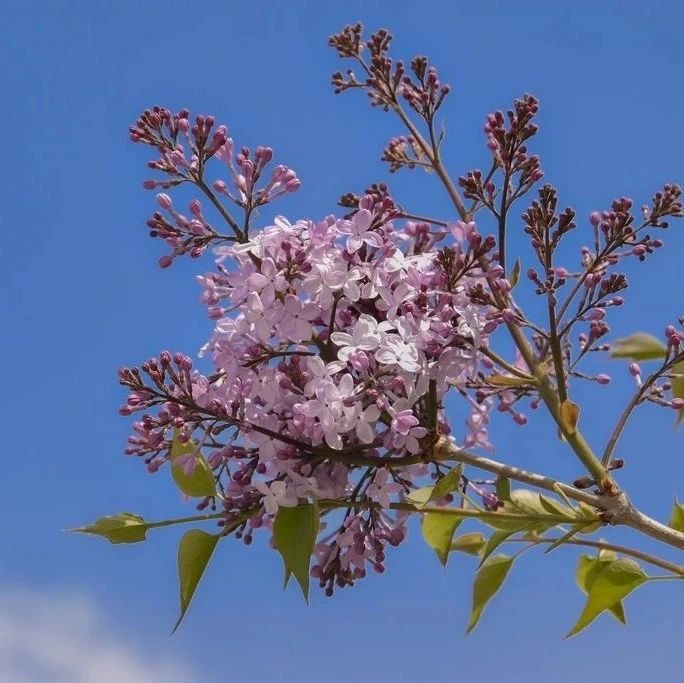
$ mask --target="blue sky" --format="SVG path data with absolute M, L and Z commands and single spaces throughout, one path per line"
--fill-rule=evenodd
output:
M 635 682 L 654 675 L 667 682 L 681 675 L 682 590 L 670 585 L 649 586 L 626 603 L 630 626 L 623 629 L 605 617 L 578 639 L 561 641 L 582 607 L 570 551 L 523 558 L 471 637 L 464 639 L 473 563 L 457 556 L 445 572 L 415 534 L 402 551 L 390 554 L 388 571 L 328 600 L 316 592 L 307 608 L 294 590 L 282 592 L 280 559 L 260 541 L 248 549 L 231 540 L 220 548 L 186 623 L 172 640 L 168 634 L 177 610 L 175 529 L 154 533 L 146 544 L 119 548 L 61 531 L 101 515 L 129 509 L 154 519 L 187 511 L 167 477 L 147 475 L 141 464 L 121 454 L 129 423 L 116 415 L 123 394 L 116 382 L 116 367 L 144 360 L 164 347 L 194 352 L 209 334 L 193 276 L 203 268 L 189 261 L 163 272 L 154 265 L 161 251 L 143 228 L 154 198 L 140 188 L 147 156 L 127 141 L 127 127 L 142 109 L 155 103 L 215 114 L 241 145 L 270 144 L 304 181 L 302 190 L 276 207 L 291 218 L 330 214 L 339 195 L 387 177 L 378 157 L 388 137 L 401 132 L 396 121 L 366 106 L 363 96 L 334 97 L 327 82 L 339 63 L 325 43 L 329 34 L 360 18 L 369 28 L 387 26 L 396 34 L 396 54 L 427 53 L 454 90 L 446 111 L 446 156 L 454 175 L 486 163 L 482 125 L 486 114 L 528 90 L 541 98 L 541 132 L 534 144 L 549 178 L 582 217 L 624 194 L 642 202 L 665 180 L 682 181 L 681 78 L 684 56 L 679 33 L 684 11 L 677 2 L 583 2 L 270 2 L 139 3 L 121 2 L 37 2 L 6 5 L 0 30 L 0 84 L 4 97 L 4 203 L 0 308 L 4 386 L 0 415 L 4 438 L 0 527 L 4 544 L 0 569 L 0 681 L 236 681 L 245 682 L 450 681 L 462 676 L 473 683 L 505 683 L 550 678 L 558 683 Z M 672 413 L 645 408 L 627 434 L 620 452 L 629 462 L 620 479 L 649 513 L 666 519 L 676 491 L 684 498 L 681 436 L 672 430 Z M 612 318 L 614 338 L 641 328 L 658 333 L 681 313 L 681 225 L 666 235 L 668 248 L 642 267 L 633 267 L 629 305 Z M 500 420 L 493 429 L 501 458 L 560 476 L 577 477 L 580 469 L 546 423 L 534 418 L 525 429 Z M 586 401 L 581 423 L 590 437 L 603 443 L 630 387 L 624 367 L 615 364 L 612 386 L 575 394 Z M 448 218 L 450 207 L 427 176 L 396 176 L 390 182 L 402 205 Z M 530 249 L 513 230 L 512 246 L 530 266 Z M 96 671 L 94 661 L 112 662 Z

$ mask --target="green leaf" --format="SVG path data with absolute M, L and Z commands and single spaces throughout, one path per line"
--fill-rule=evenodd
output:
M 570 637 L 580 632 L 596 619 L 598 615 L 620 602 L 636 588 L 647 581 L 649 577 L 645 574 L 639 565 L 630 560 L 619 559 L 605 563 L 606 564 L 600 567 L 588 588 L 586 605 L 578 620 L 566 637 Z
M 504 387 L 515 387 L 528 385 L 532 382 L 532 378 L 528 379 L 511 375 L 494 374 L 485 378 L 491 386 Z
M 423 508 L 430 503 L 441 499 L 459 487 L 463 470 L 463 465 L 459 464 L 442 477 L 435 485 L 427 486 L 416 489 L 405 497 L 419 510 Z
M 550 514 L 565 516 L 567 518 L 574 518 L 578 513 L 572 508 L 564 505 L 558 501 L 540 494 L 540 502 L 543 508 Z
M 543 553 L 548 554 L 561 545 L 572 539 L 576 535 L 581 532 L 584 527 L 583 525 L 573 525 L 569 530 L 550 544 L 547 547 Z
M 576 572 L 576 581 L 579 588 L 587 595 L 600 570 L 608 563 L 614 561 L 617 557 L 614 552 L 600 549 L 597 557 L 592 557 L 588 555 L 582 555 L 579 559 L 578 566 Z M 608 610 L 615 619 L 622 624 L 626 624 L 626 618 L 623 605 L 621 600 L 613 605 Z
M 467 632 L 470 633 L 476 626 L 486 605 L 502 586 L 512 566 L 514 558 L 504 555 L 497 555 L 489 558 L 477 573 L 473 587 L 473 600 L 471 614 Z
M 510 276 L 507 278 L 511 286 L 511 289 L 515 287 L 519 281 L 521 269 L 521 263 L 519 257 L 515 263 L 513 267 Z
M 406 498 L 419 510 L 426 506 L 430 502 L 432 493 L 435 487 L 433 486 L 426 486 L 414 490 L 410 493 L 406 495 Z
M 317 503 L 300 505 L 293 507 L 280 507 L 277 512 L 273 523 L 273 536 L 275 546 L 283 558 L 286 576 L 286 583 L 291 573 L 296 578 L 301 588 L 306 601 L 308 602 L 309 578 L 309 565 L 319 527 L 319 516 Z
M 553 485 L 554 490 L 565 502 L 570 509 L 572 509 L 572 504 L 570 500 L 561 487 L 556 481 Z
M 675 503 L 673 508 L 669 526 L 677 531 L 684 532 L 684 505 L 675 500 Z
M 186 532 L 181 539 L 178 548 L 178 567 L 180 598 L 180 615 L 173 629 L 172 633 L 178 629 L 189 607 L 198 585 L 220 539 L 221 535 L 211 534 L 199 529 L 193 529 Z
M 548 514 L 541 502 L 539 493 L 526 489 L 512 489 L 509 496 L 510 504 L 510 511 L 520 513 L 539 515 L 543 515 Z
M 510 479 L 503 477 L 499 477 L 496 481 L 496 494 L 498 499 L 503 502 L 510 501 L 511 491 Z
M 667 349 L 658 338 L 646 333 L 636 333 L 626 338 L 618 340 L 611 344 L 611 357 L 616 358 L 628 358 L 636 361 L 651 360 L 665 357 Z
M 574 520 L 577 516 L 577 512 L 571 507 L 566 506 L 555 500 L 542 495 L 536 492 L 526 489 L 514 489 L 510 495 L 510 500 L 512 505 L 511 510 L 515 509 L 529 514 L 542 515 L 553 515 L 565 517 L 569 520 Z
M 541 522 L 534 520 L 530 521 L 523 519 L 515 519 L 507 518 L 504 514 L 494 513 L 484 513 L 476 518 L 496 530 L 509 531 L 514 532 L 520 530 L 522 523 L 530 531 L 543 531 L 555 525 L 555 522 Z M 517 510 L 512 511 L 508 509 L 507 513 L 512 512 L 519 515 L 524 514 Z
M 460 485 L 463 471 L 463 464 L 459 464 L 436 482 L 429 496 L 428 502 L 436 501 L 442 499 L 448 494 L 458 489 Z
M 498 530 L 493 533 L 488 540 L 482 552 L 481 557 L 480 567 L 484 564 L 487 559 L 492 555 L 495 550 L 513 534 L 526 529 L 530 525 L 526 523 L 522 523 L 518 527 L 514 529 Z
M 181 442 L 176 434 L 173 440 L 170 452 L 170 456 L 172 475 L 174 480 L 182 492 L 191 497 L 204 497 L 216 495 L 216 486 L 213 472 L 209 464 L 201 454 L 198 446 L 193 441 Z M 187 465 L 186 460 L 189 456 L 194 459 L 194 468 L 190 474 L 186 474 L 185 469 Z
M 132 513 L 120 513 L 113 516 L 107 516 L 97 519 L 92 525 L 71 529 L 72 532 L 96 535 L 100 536 L 108 540 L 113 544 L 126 543 L 136 543 L 146 540 L 146 533 L 148 526 L 143 517 Z
M 671 370 L 671 381 L 673 398 L 684 398 L 684 360 L 674 365 Z M 676 425 L 679 425 L 684 418 L 684 408 L 679 408 Z
M 422 533 L 425 541 L 430 547 L 434 549 L 442 565 L 446 567 L 455 531 L 459 527 L 463 520 L 453 515 L 446 515 L 438 513 L 426 513 L 423 517 L 421 525 Z
M 484 535 L 478 532 L 470 532 L 462 535 L 454 539 L 451 545 L 451 550 L 463 552 L 471 555 L 478 556 L 486 542 Z

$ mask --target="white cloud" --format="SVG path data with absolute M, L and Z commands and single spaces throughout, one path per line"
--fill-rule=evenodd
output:
M 40 593 L 23 589 L 0 588 L 0 683 L 193 683 L 194 679 L 186 665 L 164 654 L 144 651 L 144 644 L 137 645 L 113 636 L 93 601 L 84 595 Z

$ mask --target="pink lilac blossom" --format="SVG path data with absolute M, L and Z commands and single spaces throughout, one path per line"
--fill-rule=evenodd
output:
M 486 430 L 491 399 L 476 401 L 465 390 L 481 368 L 478 348 L 485 343 L 490 307 L 474 301 L 468 289 L 483 279 L 476 261 L 494 245 L 480 236 L 474 223 L 451 225 L 440 237 L 451 234 L 454 243 L 422 254 L 412 229 L 404 232 L 391 199 L 365 195 L 351 218 L 289 221 L 281 216 L 259 231 L 238 228 L 233 239 L 211 228 L 199 203 L 191 203 L 191 221 L 176 213 L 171 197 L 163 192 L 156 201 L 186 233 L 168 236 L 173 258 L 213 241 L 217 267 L 197 278 L 214 328 L 200 354 L 211 361 L 211 371 L 205 374 L 194 368 L 189 358 L 165 353 L 141 366 L 151 381 L 146 383 L 138 369 L 122 369 L 120 380 L 133 390 L 121 413 L 148 411 L 135 424 L 127 452 L 145 457 L 151 470 L 157 471 L 167 459 L 173 433 L 201 441 L 217 480 L 219 500 L 205 500 L 199 505 L 224 505 L 227 522 L 250 510 L 249 530 L 270 526 L 277 509 L 318 497 L 349 502 L 349 514 L 330 539 L 317 545 L 315 571 L 324 586 L 345 585 L 364 575 L 367 562 L 381 572 L 386 544 L 395 545 L 405 537 L 406 513 L 388 510 L 389 505 L 426 480 L 427 464 L 401 461 L 424 451 L 434 429 L 450 433 L 443 410 L 445 394 L 460 386 L 466 431 L 460 442 L 491 448 Z M 144 120 L 132 136 L 157 148 L 161 156 L 154 167 L 167 173 L 169 180 L 146 185 L 170 190 L 178 177 L 200 185 L 199 158 L 206 162 L 207 149 L 229 169 L 232 181 L 215 180 L 213 189 L 240 207 L 263 204 L 299 186 L 293 171 L 277 168 L 264 190 L 258 190 L 258 179 L 273 155 L 269 147 L 238 151 L 224 126 L 212 136 L 204 118 L 204 138 L 197 138 L 185 112 L 175 115 L 164 110 L 158 115 L 174 133 L 161 137 Z M 383 461 L 370 469 L 354 464 L 352 455 L 365 453 Z M 385 509 L 352 512 L 358 496 Z M 458 264 L 471 264 L 454 277 Z

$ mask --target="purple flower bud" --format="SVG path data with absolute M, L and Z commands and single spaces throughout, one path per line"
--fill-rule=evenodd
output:
M 592 211 L 589 217 L 590 222 L 594 227 L 598 227 L 601 221 L 601 214 L 597 211 Z
M 349 361 L 354 369 L 362 373 L 367 373 L 369 368 L 370 364 L 368 357 L 364 351 L 358 351 L 350 356 Z
M 603 373 L 596 376 L 596 380 L 599 384 L 604 385 L 605 385 L 609 384 L 611 380 L 610 376 L 604 373 Z
M 159 205 L 162 209 L 168 210 L 172 208 L 172 201 L 169 195 L 165 193 L 159 193 L 156 198 Z

